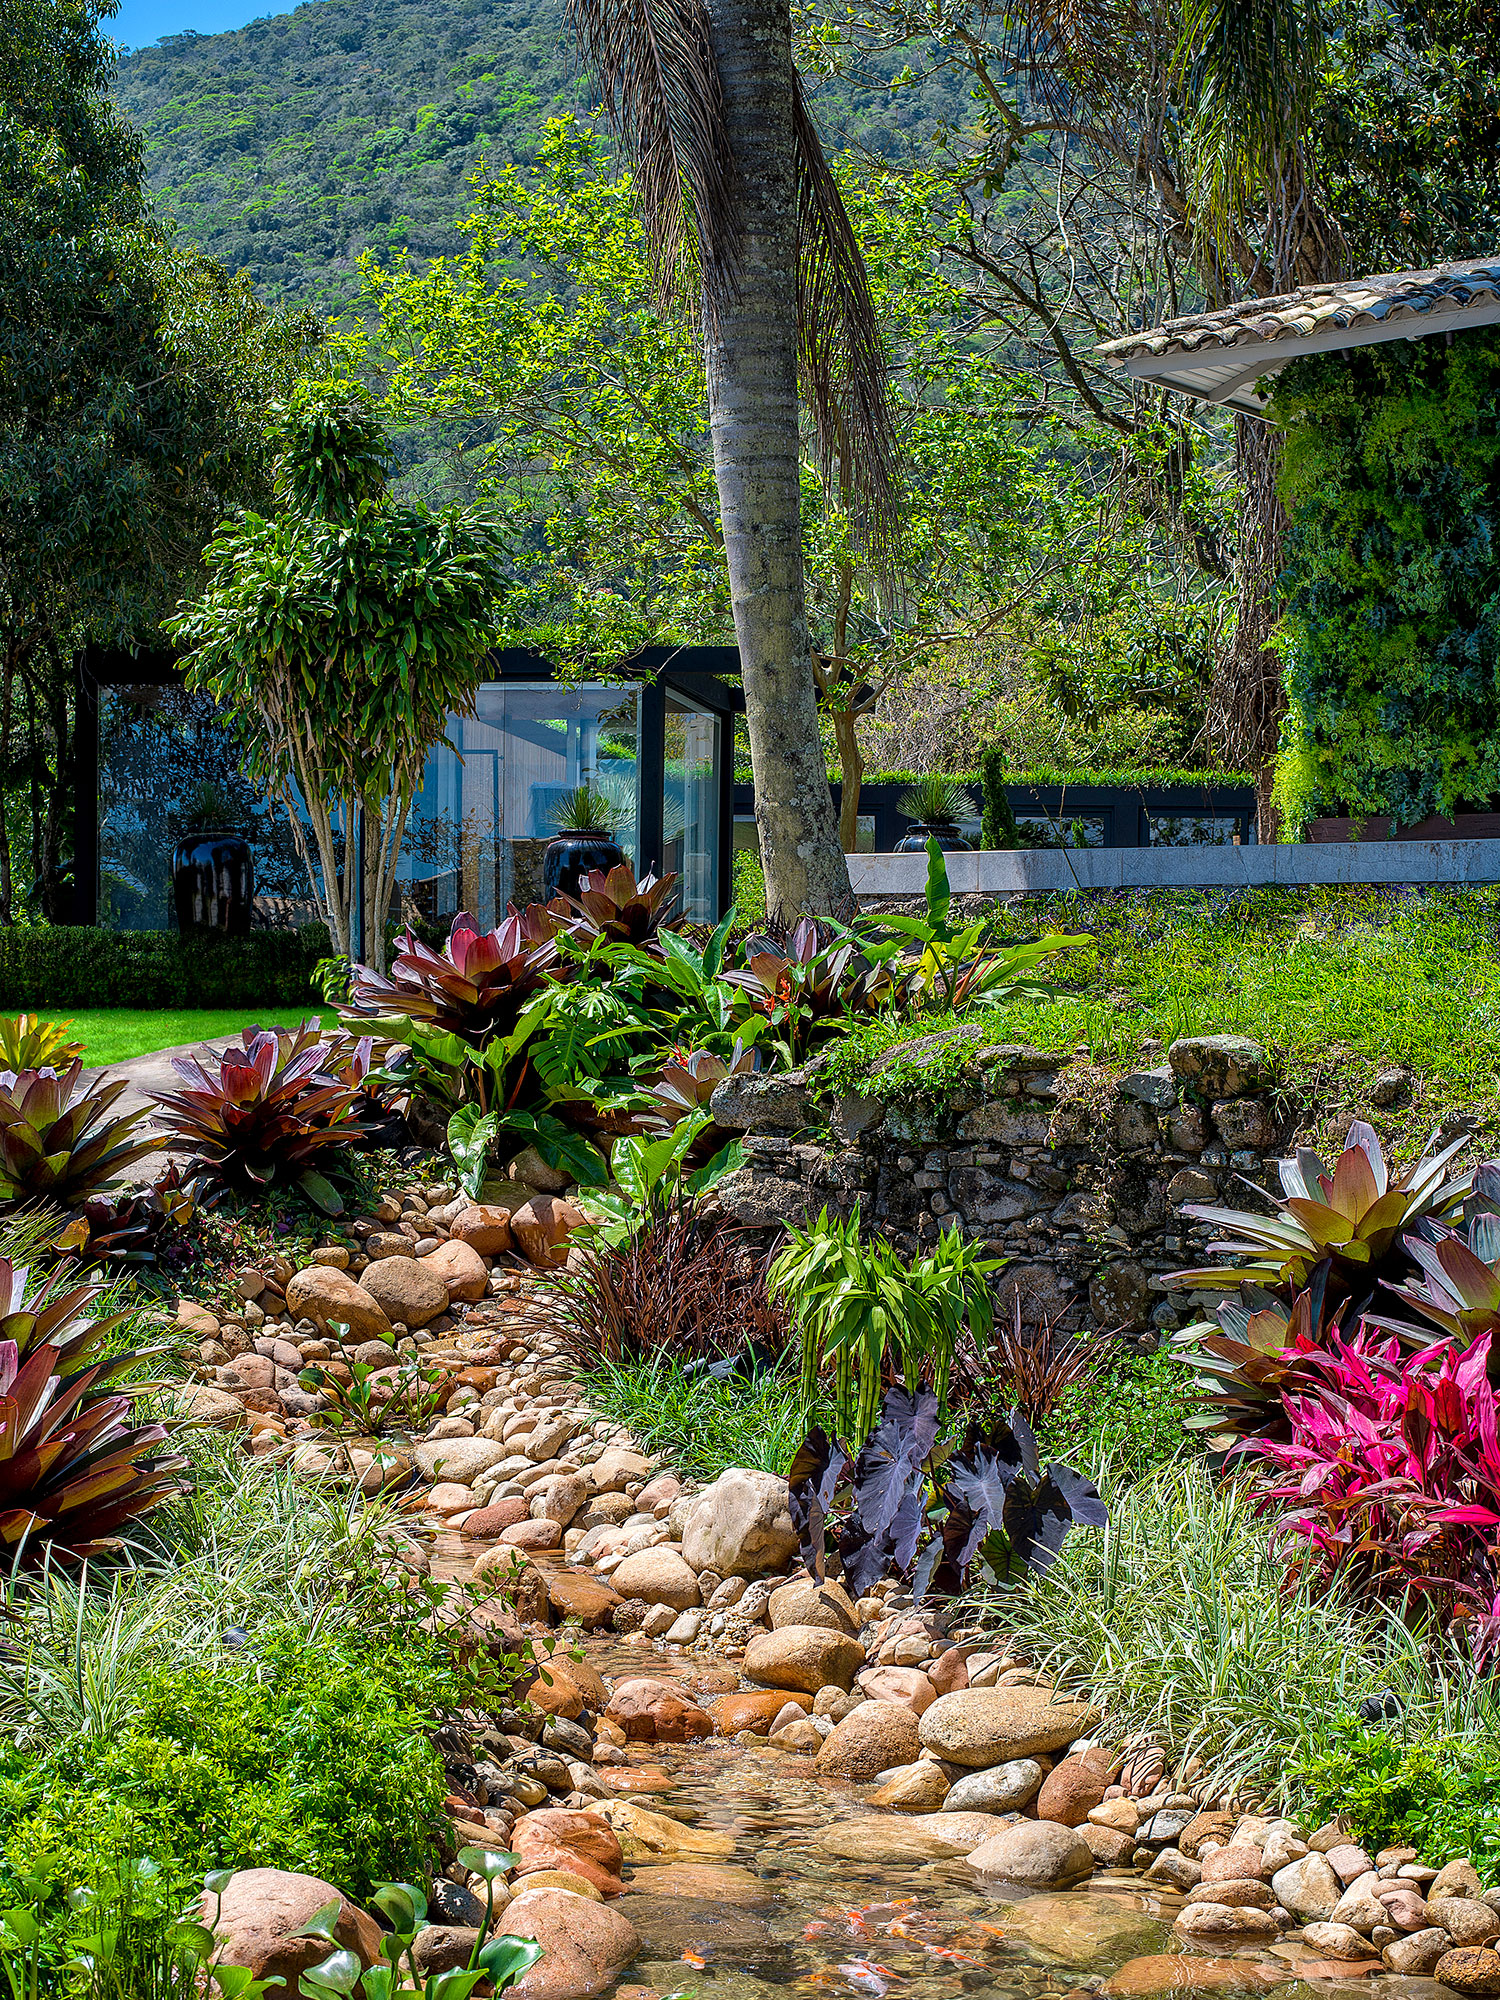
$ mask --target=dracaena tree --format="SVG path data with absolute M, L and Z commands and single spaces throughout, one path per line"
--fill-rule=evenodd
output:
M 224 524 L 206 552 L 207 588 L 165 624 L 186 657 L 189 687 L 207 691 L 230 715 L 246 748 L 247 768 L 284 807 L 338 953 L 350 957 L 355 915 L 362 916 L 363 951 L 378 971 L 385 963 L 384 928 L 408 813 L 430 750 L 445 739 L 450 715 L 471 713 L 482 662 L 496 634 L 498 544 L 486 521 L 468 511 L 396 504 L 388 490 L 389 449 L 382 425 L 360 396 L 343 389 L 311 384 L 275 408 L 277 510 L 267 518 L 250 511 Z M 360 819 L 364 829 L 364 867 L 353 861 Z
M 873 545 L 878 545 L 894 513 L 895 452 L 886 392 L 886 364 L 860 250 L 802 92 L 793 58 L 789 0 L 569 0 L 568 15 L 628 154 L 660 290 L 674 295 L 689 269 L 702 332 L 712 455 L 733 619 L 740 653 L 769 914 L 773 920 L 844 910 L 852 903 L 820 738 L 805 594 L 800 490 L 799 387 L 814 419 L 828 476 L 846 489 Z

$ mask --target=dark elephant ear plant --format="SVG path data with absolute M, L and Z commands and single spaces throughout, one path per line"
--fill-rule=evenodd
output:
M 1108 1513 L 1092 1481 L 1074 1468 L 1054 1463 L 1042 1468 L 1033 1433 L 1019 1412 L 987 1429 L 972 1424 L 956 1450 L 938 1447 L 939 1401 L 929 1390 L 912 1395 L 895 1386 L 884 1394 L 878 1424 L 854 1459 L 820 1427 L 811 1429 L 794 1458 L 788 1477 L 790 1511 L 809 1575 L 822 1582 L 830 1530 L 850 1593 L 858 1598 L 891 1571 L 909 1579 L 914 1595 L 955 1595 L 976 1581 L 1005 1582 L 1052 1565 L 1073 1525 L 1106 1526 Z M 833 1502 L 847 1485 L 851 1504 L 836 1516 Z

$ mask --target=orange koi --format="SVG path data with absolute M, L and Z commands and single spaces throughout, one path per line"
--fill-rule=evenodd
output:
M 946 1960 L 969 1965 L 980 1966 L 984 1961 L 944 1946 L 929 1943 L 925 1943 L 923 1948 L 931 1954 Z
M 833 1969 L 848 1980 L 858 1991 L 875 1996 L 877 2000 L 889 1990 L 890 1985 L 902 1976 L 890 1968 L 865 1959 L 844 1962 Z
M 707 1963 L 705 1958 L 695 1953 L 690 1949 L 684 1949 L 681 1956 L 682 1962 L 690 1965 L 697 1969 L 703 1969 Z

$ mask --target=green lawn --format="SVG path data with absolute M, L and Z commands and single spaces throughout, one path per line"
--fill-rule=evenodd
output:
M 163 1049 L 232 1036 L 247 1024 L 292 1026 L 316 1013 L 326 1027 L 337 1024 L 336 1011 L 279 1007 L 263 1009 L 152 1011 L 130 1009 L 42 1010 L 46 1017 L 70 1023 L 71 1038 L 84 1043 L 84 1062 L 90 1067 L 105 1067 Z

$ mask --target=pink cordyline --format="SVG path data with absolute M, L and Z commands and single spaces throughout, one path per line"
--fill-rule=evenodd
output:
M 1399 1343 L 1361 1324 L 1349 1339 L 1332 1336 L 1321 1369 L 1327 1380 L 1285 1400 L 1292 1441 L 1251 1440 L 1237 1449 L 1285 1476 L 1263 1490 L 1264 1502 L 1280 1504 L 1275 1533 L 1305 1544 L 1305 1559 L 1331 1580 L 1336 1572 L 1369 1593 L 1386 1597 L 1428 1593 L 1442 1617 L 1469 1623 L 1477 1650 L 1489 1654 L 1500 1642 L 1500 1414 L 1487 1374 L 1490 1339 L 1484 1335 L 1464 1350 L 1444 1341 L 1402 1364 Z

